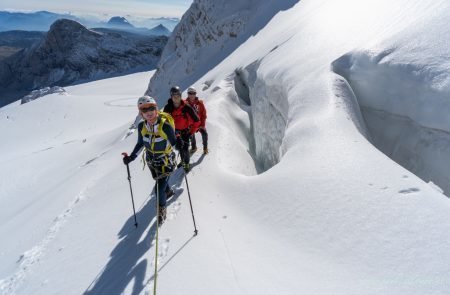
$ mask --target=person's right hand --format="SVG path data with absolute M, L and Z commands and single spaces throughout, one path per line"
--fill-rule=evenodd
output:
M 126 166 L 127 165 L 131 162 L 135 160 L 136 156 L 135 155 L 131 155 L 129 156 L 127 155 L 123 157 L 123 162 Z

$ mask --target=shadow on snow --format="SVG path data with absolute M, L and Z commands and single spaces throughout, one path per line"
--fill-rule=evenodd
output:
M 131 294 L 140 294 L 146 285 L 153 281 L 154 274 L 145 282 L 147 270 L 153 272 L 153 268 L 148 268 L 148 264 L 152 265 L 154 260 L 154 253 L 149 251 L 152 247 L 156 232 L 156 205 L 155 192 L 156 188 L 154 187 L 149 199 L 136 213 L 138 224 L 137 228 L 134 227 L 134 215 L 130 216 L 118 234 L 120 241 L 110 254 L 110 259 L 89 286 L 84 293 L 85 295 L 102 294 L 123 294 L 130 283 L 134 280 L 134 284 L 132 289 Z M 169 179 L 169 186 L 181 187 L 185 172 L 181 169 L 176 169 Z M 165 267 L 192 239 L 191 237 L 161 266 L 159 270 Z M 167 201 L 167 206 L 176 201 L 184 190 L 175 190 L 175 195 Z M 143 259 L 146 254 L 148 256 Z

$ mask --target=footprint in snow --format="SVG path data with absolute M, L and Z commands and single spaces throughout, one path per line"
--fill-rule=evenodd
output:
M 169 238 L 164 238 L 166 239 L 161 239 L 159 243 L 158 253 L 158 257 L 157 262 L 159 266 L 161 264 L 164 257 L 167 256 L 169 248 L 170 240 Z M 152 260 L 151 265 L 154 266 L 155 261 L 153 256 Z M 152 248 L 155 244 L 153 241 L 152 246 Z
M 181 205 L 181 202 L 179 201 L 177 201 L 173 203 L 168 207 L 169 209 L 169 213 L 167 217 L 169 220 L 172 220 L 176 218 L 177 214 L 180 209 Z
M 160 245 L 159 253 L 158 258 L 160 259 L 166 256 L 168 252 L 170 240 L 169 238 L 165 238 Z
M 407 188 L 409 189 L 404 189 L 399 191 L 399 193 L 403 194 L 407 194 L 419 192 L 421 190 L 417 188 Z

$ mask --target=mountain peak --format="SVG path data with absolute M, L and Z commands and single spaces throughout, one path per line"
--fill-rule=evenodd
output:
M 125 27 L 130 28 L 134 27 L 125 17 L 115 16 L 109 20 L 107 24 L 111 26 Z
M 163 25 L 161 24 L 158 25 L 150 30 L 154 35 L 162 35 L 169 36 L 171 33 L 171 31 Z
M 52 24 L 50 28 L 49 33 L 53 31 L 77 31 L 84 30 L 88 31 L 85 27 L 76 21 L 68 19 L 58 19 Z
M 44 42 L 42 46 L 49 48 L 58 48 L 58 51 L 61 50 L 65 52 L 71 48 L 73 48 L 77 43 L 81 42 L 81 43 L 98 38 L 102 35 L 101 34 L 91 31 L 79 23 L 75 21 L 67 19 L 59 19 L 52 24 L 48 32 Z

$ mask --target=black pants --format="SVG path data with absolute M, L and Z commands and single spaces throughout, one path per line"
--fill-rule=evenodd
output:
M 208 134 L 206 130 L 207 129 L 201 128 L 200 127 L 199 132 L 201 133 L 202 139 L 203 147 L 205 150 L 208 146 Z M 191 145 L 193 149 L 197 148 L 196 140 L 195 135 L 194 133 L 191 137 Z
M 160 155 L 156 158 L 150 153 L 146 153 L 146 158 L 147 164 L 151 172 L 152 176 L 156 181 L 155 186 L 155 193 L 158 193 L 159 205 L 161 207 L 166 207 L 166 194 L 169 189 L 168 182 L 169 175 L 173 171 L 175 167 L 174 163 L 175 159 L 175 155 L 173 152 L 169 155 Z M 161 161 L 167 162 L 161 165 Z
M 176 130 L 176 134 L 180 134 L 180 137 L 182 141 L 182 147 L 180 151 L 180 154 L 182 162 L 187 164 L 190 163 L 189 143 L 190 138 L 190 134 L 188 129 L 184 129 L 186 130 Z

